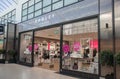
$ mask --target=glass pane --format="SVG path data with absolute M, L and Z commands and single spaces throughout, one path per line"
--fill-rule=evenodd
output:
M 27 1 L 24 5 L 23 3 L 23 9 L 27 8 Z
M 41 9 L 35 12 L 35 16 L 37 16 L 41 15 Z
M 34 4 L 34 0 L 29 0 L 29 6 L 33 5 Z
M 43 0 L 43 7 L 44 7 L 51 4 L 51 0 Z
M 42 8 L 42 2 L 38 2 L 40 3 L 35 4 L 35 10 L 37 10 L 41 8 Z
M 22 33 L 20 36 L 20 61 L 26 63 L 32 63 L 31 57 L 32 59 L 31 55 L 32 51 L 32 32 L 25 32 L 27 33 Z
M 28 8 L 28 13 L 30 13 L 34 11 L 34 6 L 32 6 Z
M 64 4 L 67 5 L 77 2 L 79 0 L 64 0 Z
M 35 4 L 36 3 L 38 2 L 42 0 L 35 0 Z
M 48 69 L 56 71 L 59 71 L 60 61 L 60 27 L 56 27 L 54 28 L 50 28 L 48 29 L 35 31 L 34 42 L 34 47 L 35 45 L 34 50 L 34 65 L 38 67 L 38 66 L 42 68 Z
M 1 23 L 3 24 L 5 24 L 3 22 L 4 20 L 5 19 L 1 19 Z
M 62 1 L 60 0 L 52 0 L 53 3 L 58 1 Z
M 7 23 L 7 20 L 5 20 L 5 23 Z
M 33 13 L 32 13 L 28 15 L 28 19 L 29 19 L 33 18 Z
M 12 18 L 11 18 L 14 22 L 15 20 L 15 16 L 12 16 Z
M 61 0 L 61 1 L 53 4 L 53 10 L 63 7 L 63 0 Z
M 46 13 L 51 11 L 51 6 L 50 6 L 43 8 L 43 13 Z
M 27 20 L 27 16 L 23 16 L 25 17 L 22 17 L 22 21 L 23 21 Z
M 15 11 L 17 10 L 13 10 L 12 13 L 12 15 L 15 15 Z
M 24 9 L 22 13 L 22 16 L 27 15 L 27 9 Z
M 7 15 L 5 15 L 5 19 L 7 19 Z
M 11 13 L 12 12 L 8 13 L 8 18 L 11 17 Z
M 11 20 L 12 17 L 7 18 L 10 20 Z
M 87 73 L 98 74 L 98 26 L 97 19 L 93 19 L 91 20 L 87 20 L 73 23 L 67 24 L 63 26 L 63 54 L 62 58 L 63 58 L 62 64 L 62 68 L 65 69 L 70 70 L 83 72 Z

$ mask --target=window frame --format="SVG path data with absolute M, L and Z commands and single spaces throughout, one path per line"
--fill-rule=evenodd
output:
M 23 23 L 22 19 L 23 17 L 27 15 L 27 16 L 33 12 L 28 13 L 30 12 L 28 12 L 29 7 L 33 6 L 34 7 L 33 14 L 34 14 L 33 18 L 37 17 L 35 16 L 35 12 L 36 12 L 41 9 L 41 14 L 37 16 L 40 16 L 47 13 L 60 9 L 71 5 L 79 2 L 83 1 L 85 0 L 77 0 L 77 2 L 74 2 L 70 4 L 66 5 L 65 4 L 65 0 L 55 0 L 53 3 L 53 0 L 51 0 L 51 3 L 47 5 L 44 6 L 43 2 L 44 4 L 44 0 L 37 0 L 39 1 L 34 0 L 34 4 L 33 4 L 29 6 L 29 0 L 24 3 L 22 5 L 21 20 Z M 62 6 L 54 9 L 53 6 L 54 5 L 60 2 L 60 1 L 64 1 L 63 2 Z M 41 8 L 37 9 L 35 9 L 35 5 L 40 3 L 41 2 L 42 3 Z M 48 7 L 51 6 L 51 10 L 50 11 L 46 11 L 45 13 L 44 9 Z M 28 14 L 24 15 L 22 13 L 24 9 L 27 9 L 27 13 Z M 24 8 L 25 3 L 27 5 L 28 6 Z M 27 17 L 27 19 L 26 22 L 28 19 Z

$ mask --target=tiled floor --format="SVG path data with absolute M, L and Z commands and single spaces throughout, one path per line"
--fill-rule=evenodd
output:
M 23 66 L 15 64 L 0 64 L 0 79 L 80 79 L 82 78 L 78 78 L 70 77 L 65 75 L 61 75 L 56 73 L 53 71 L 48 70 L 35 67 L 31 67 L 33 68 L 29 67 Z

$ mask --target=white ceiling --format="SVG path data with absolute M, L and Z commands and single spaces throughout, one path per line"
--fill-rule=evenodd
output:
M 0 13 L 6 10 L 7 9 L 8 9 L 12 6 L 16 5 L 18 1 L 19 0 L 0 0 Z

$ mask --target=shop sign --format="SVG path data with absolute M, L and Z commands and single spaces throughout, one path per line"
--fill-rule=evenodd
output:
M 55 17 L 55 14 L 50 14 L 46 16 L 44 16 L 34 20 L 35 23 L 39 23 L 42 22 L 47 21 Z
M 40 27 L 48 26 L 61 23 L 66 22 L 77 19 L 83 18 L 89 16 L 97 15 L 98 13 L 98 0 L 80 0 L 82 1 L 77 3 L 74 5 L 70 5 L 72 6 L 65 7 L 61 9 L 53 11 L 49 13 L 47 13 L 33 19 L 23 22 L 20 24 L 19 25 L 23 26 L 21 27 L 21 31 L 23 31 L 33 29 Z M 92 2 L 94 3 L 91 3 Z

